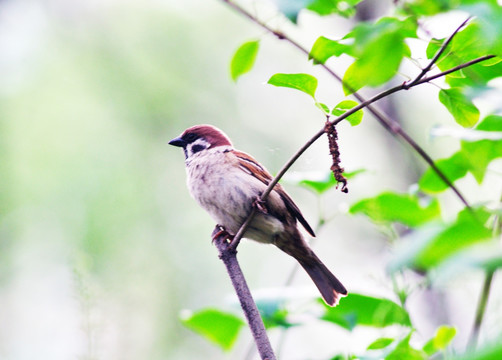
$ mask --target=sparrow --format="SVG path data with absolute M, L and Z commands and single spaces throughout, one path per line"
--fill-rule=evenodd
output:
M 230 236 L 235 235 L 272 179 L 269 172 L 251 156 L 234 148 L 228 136 L 214 126 L 208 125 L 197 125 L 186 129 L 180 136 L 168 141 L 170 145 L 180 147 L 184 150 L 188 189 L 191 195 L 198 203 Z M 315 238 L 314 231 L 305 219 L 300 210 L 281 185 L 277 184 L 263 203 L 259 204 L 259 209 L 242 237 L 267 244 L 273 244 L 281 250 L 297 260 L 314 282 L 326 303 L 331 306 L 336 306 L 341 296 L 347 295 L 347 290 L 337 278 L 332 274 L 311 249 L 300 232 L 297 222 L 301 224 L 308 234 Z

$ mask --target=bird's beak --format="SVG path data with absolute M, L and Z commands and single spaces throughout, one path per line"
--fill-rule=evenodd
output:
M 173 139 L 167 144 L 179 147 L 183 147 L 187 144 L 186 143 L 181 137 L 178 137 Z

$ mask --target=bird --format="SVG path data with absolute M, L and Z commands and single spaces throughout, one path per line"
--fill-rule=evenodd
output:
M 227 135 L 221 130 L 211 125 L 204 124 L 193 126 L 187 129 L 179 136 L 169 141 L 169 145 L 180 147 L 184 151 L 188 190 L 197 203 L 215 220 L 218 226 L 231 236 L 235 235 L 273 178 L 263 165 L 246 153 L 235 149 Z M 344 286 L 321 261 L 308 245 L 299 229 L 298 221 L 308 233 L 315 238 L 315 234 L 298 207 L 280 184 L 276 184 L 265 200 L 261 203 L 243 237 L 265 244 L 272 244 L 297 260 L 313 281 L 328 306 L 337 306 L 340 298 L 348 294 Z

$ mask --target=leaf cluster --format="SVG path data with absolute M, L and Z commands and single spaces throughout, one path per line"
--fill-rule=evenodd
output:
M 362 123 L 364 109 L 369 103 L 364 102 L 357 91 L 370 87 L 388 87 L 397 81 L 403 61 L 417 62 L 427 60 L 418 76 L 410 74 L 399 90 L 407 90 L 443 77 L 443 81 L 438 84 L 437 99 L 451 115 L 452 126 L 441 133 L 459 139 L 459 149 L 449 157 L 437 160 L 425 171 L 411 191 L 407 193 L 389 190 L 368 198 L 355 201 L 350 207 L 348 216 L 364 216 L 391 235 L 389 241 L 395 254 L 387 266 L 390 279 L 409 271 L 423 275 L 423 282 L 431 285 L 440 276 L 477 269 L 489 273 L 502 267 L 502 248 L 494 239 L 499 233 L 500 215 L 499 194 L 494 194 L 491 204 L 467 205 L 455 213 L 446 214 L 440 195 L 452 188 L 453 183 L 471 174 L 478 183 L 482 184 L 492 162 L 502 157 L 502 108 L 485 115 L 475 101 L 490 89 L 492 80 L 502 77 L 502 6 L 495 0 L 475 1 L 471 0 L 395 1 L 394 14 L 367 22 L 357 21 L 347 34 L 336 40 L 321 35 L 306 52 L 314 66 L 322 66 L 329 70 L 327 65 L 343 56 L 353 60 L 339 79 L 346 97 L 355 96 L 357 101 L 350 98 L 340 99 L 329 105 L 317 100 L 318 78 L 306 73 L 277 73 L 270 76 L 267 84 L 306 93 L 323 115 L 336 117 L 333 124 L 346 119 L 353 127 Z M 366 355 L 336 354 L 333 359 L 357 358 L 374 359 L 427 359 L 431 358 L 494 359 L 502 353 L 501 345 L 490 346 L 467 355 L 453 356 L 451 344 L 457 329 L 447 324 L 437 328 L 435 335 L 419 347 L 412 340 L 416 327 L 406 305 L 408 291 L 405 287 L 394 289 L 399 303 L 389 299 L 354 293 L 350 294 L 335 309 L 323 305 L 314 320 L 352 331 L 359 327 L 385 328 L 394 325 L 403 329 L 399 337 L 378 337 L 368 345 Z M 224 310 L 204 309 L 183 320 L 186 325 L 227 350 L 231 348 L 244 323 Z M 303 11 L 314 12 L 320 16 L 353 17 L 356 11 L 359 0 L 302 0 L 293 2 L 278 1 L 278 10 L 295 24 Z M 291 309 L 283 299 L 269 299 L 258 304 L 267 328 L 284 330 L 304 324 L 297 320 L 298 310 Z M 437 38 L 424 32 L 423 23 L 428 17 L 455 11 L 466 14 L 466 23 L 458 28 L 450 38 Z M 235 81 L 251 70 L 258 55 L 260 38 L 240 45 L 231 61 L 231 77 Z M 305 177 L 296 182 L 321 197 L 338 184 L 331 173 L 327 172 L 321 178 Z M 419 39 L 428 43 L 425 53 L 413 59 L 409 39 Z M 344 173 L 346 178 L 364 174 L 365 169 Z M 257 23 L 278 37 L 278 33 L 256 18 Z M 229 333 L 212 330 L 220 326 L 225 327 Z M 375 101 L 393 92 L 383 92 Z M 415 289 L 421 284 L 410 284 Z

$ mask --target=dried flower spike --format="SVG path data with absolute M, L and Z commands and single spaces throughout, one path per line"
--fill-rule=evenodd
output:
M 347 183 L 347 179 L 343 175 L 344 169 L 340 165 L 340 154 L 338 144 L 337 142 L 338 138 L 337 131 L 335 125 L 330 122 L 328 117 L 325 124 L 325 132 L 328 138 L 329 146 L 330 153 L 332 157 L 332 165 L 330 168 L 338 184 L 342 184 L 341 192 L 348 193 Z

